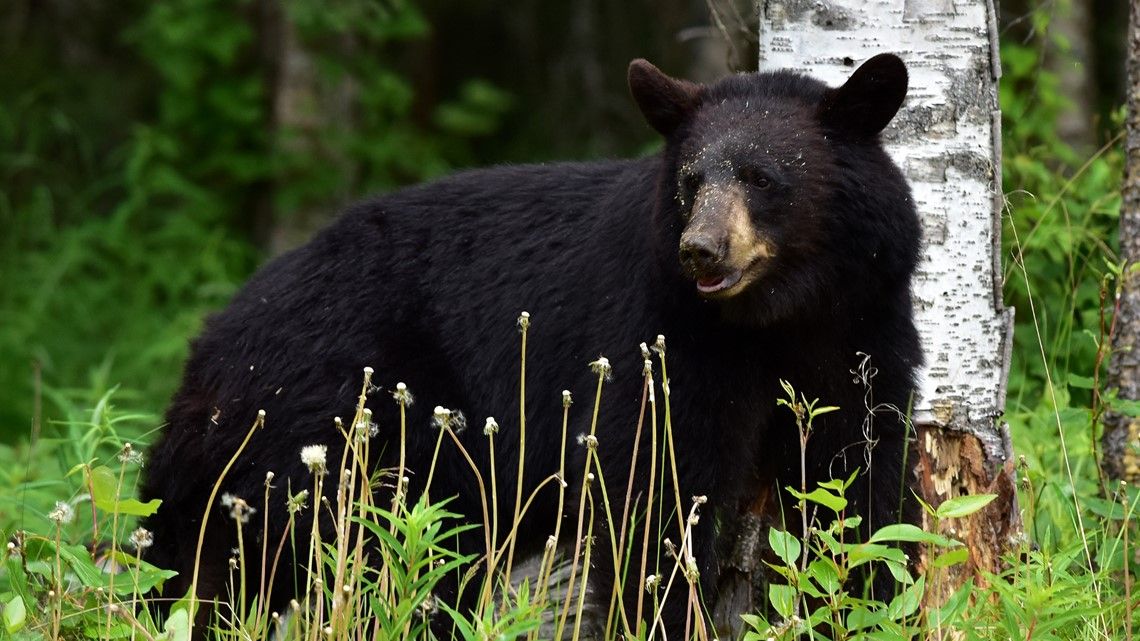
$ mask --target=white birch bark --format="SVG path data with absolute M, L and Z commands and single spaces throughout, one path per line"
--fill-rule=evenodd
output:
M 996 420 L 1003 410 L 1012 332 L 1012 309 L 1003 309 L 1000 258 L 1001 205 L 1000 128 L 997 87 L 1000 70 L 993 0 L 759 0 L 759 68 L 800 70 L 838 87 L 864 60 L 885 51 L 900 55 L 909 67 L 910 87 L 905 105 L 882 135 L 887 147 L 910 183 L 923 224 L 924 244 L 912 291 L 926 362 L 912 413 L 917 435 L 914 489 L 933 506 L 957 495 L 993 492 L 1000 497 L 972 518 L 943 520 L 940 527 L 968 544 L 971 554 L 966 564 L 938 570 L 946 579 L 928 583 L 926 603 L 941 603 L 963 580 L 999 570 L 1002 549 L 1020 528 L 1008 432 Z M 768 519 L 754 505 L 726 528 L 731 541 L 719 583 L 721 598 L 713 618 L 722 638 L 740 637 L 739 614 L 760 607 L 765 599 L 762 557 Z
M 892 52 L 901 56 L 909 68 L 910 86 L 906 103 L 883 135 L 889 151 L 908 178 L 925 228 L 922 258 L 913 289 L 916 313 L 927 362 L 914 412 L 915 422 L 972 431 L 985 443 L 987 454 L 999 458 L 1009 451 L 993 420 L 1003 409 L 1012 313 L 1001 304 L 1000 237 L 1000 121 L 997 102 L 997 79 L 1000 73 L 992 4 L 987 0 L 760 0 L 760 68 L 766 70 L 785 68 L 800 70 L 838 86 L 861 62 L 878 53 Z

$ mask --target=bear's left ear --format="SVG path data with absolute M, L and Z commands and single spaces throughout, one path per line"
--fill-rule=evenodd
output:
M 824 124 L 857 137 L 874 137 L 893 119 L 906 95 L 908 84 L 907 68 L 900 58 L 892 54 L 881 54 L 873 57 L 860 66 L 841 87 L 828 90 L 819 108 L 819 118 Z
M 691 82 L 672 78 L 644 59 L 636 59 L 630 63 L 628 73 L 628 83 L 632 95 L 648 123 L 662 135 L 669 136 L 689 117 L 699 104 L 700 85 Z

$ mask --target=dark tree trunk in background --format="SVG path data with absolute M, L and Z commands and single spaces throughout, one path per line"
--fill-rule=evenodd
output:
M 1070 49 L 1066 52 L 1057 51 L 1057 45 L 1053 44 L 1047 51 L 1046 68 L 1057 75 L 1059 82 L 1059 91 L 1070 100 L 1070 107 L 1059 116 L 1056 123 L 1057 130 L 1062 139 L 1082 154 L 1092 152 L 1095 143 L 1094 120 L 1093 115 L 1096 109 L 1096 95 L 1094 83 L 1090 12 L 1091 8 L 1089 0 L 1073 0 L 1066 5 L 1060 6 L 1052 14 L 1051 30 L 1066 41 Z
M 1121 259 L 1125 264 L 1116 319 L 1116 331 L 1110 363 L 1108 387 L 1118 389 L 1120 399 L 1140 400 L 1140 288 L 1140 273 L 1136 269 L 1140 264 L 1140 3 L 1133 1 L 1130 8 L 1128 40 L 1126 98 L 1128 106 L 1125 137 L 1125 169 L 1120 216 L 1120 243 Z M 1140 481 L 1140 419 L 1110 412 L 1106 416 L 1102 443 L 1104 471 L 1109 478 L 1126 480 L 1132 483 Z

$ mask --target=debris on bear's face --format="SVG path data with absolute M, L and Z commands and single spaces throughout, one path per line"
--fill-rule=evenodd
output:
M 781 260 L 808 262 L 815 238 L 826 224 L 828 189 L 809 177 L 834 173 L 831 155 L 818 134 L 818 124 L 804 114 L 811 111 L 801 99 L 753 96 L 727 100 L 701 110 L 681 147 L 676 199 L 684 228 L 680 238 L 678 255 L 684 274 L 694 282 L 697 294 L 705 298 L 719 300 L 734 298 L 755 286 L 763 287 L 766 275 L 773 272 Z M 793 130 L 773 126 L 773 122 L 792 123 Z M 792 232 L 798 236 L 797 243 L 786 242 Z

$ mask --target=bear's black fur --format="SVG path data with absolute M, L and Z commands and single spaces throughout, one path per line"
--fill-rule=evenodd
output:
M 526 493 L 558 469 L 563 388 L 592 403 L 597 377 L 586 364 L 604 354 L 613 362 L 613 377 L 603 390 L 597 436 L 606 482 L 620 512 L 642 394 L 641 342 L 665 335 L 681 500 L 708 496 L 693 538 L 707 600 L 715 599 L 714 516 L 765 492 L 800 483 L 800 455 L 792 413 L 776 404 L 784 378 L 803 394 L 842 409 L 818 418 L 807 451 L 807 484 L 864 471 L 847 494 L 869 528 L 897 521 L 905 501 L 906 421 L 885 406 L 908 409 L 921 353 L 911 311 L 910 282 L 920 243 L 919 224 L 907 184 L 877 139 L 906 94 L 906 67 L 890 55 L 872 58 L 839 90 L 792 72 L 736 75 L 706 87 L 672 79 L 641 60 L 630 65 L 631 91 L 650 124 L 665 136 L 664 152 L 637 160 L 499 167 L 469 171 L 357 204 L 310 242 L 265 266 L 196 339 L 162 437 L 152 449 L 142 497 L 163 499 L 161 509 L 145 525 L 155 533 L 151 561 L 181 571 L 166 587 L 165 596 L 179 597 L 189 586 L 199 525 L 210 489 L 262 408 L 268 416 L 221 487 L 259 506 L 267 470 L 274 472 L 277 497 L 270 502 L 268 541 L 276 544 L 286 521 L 282 488 L 308 487 L 311 478 L 298 453 L 305 444 L 327 443 L 331 462 L 339 461 L 344 444 L 333 426 L 333 415 L 351 416 L 366 365 L 384 391 L 403 380 L 419 401 L 409 408 L 407 446 L 412 495 L 421 490 L 433 450 L 432 407 L 458 408 L 479 425 L 485 416 L 497 416 L 500 523 L 509 523 L 514 504 L 519 376 L 518 312 L 528 310 Z M 453 446 L 442 448 L 432 497 L 458 496 L 449 507 L 477 523 L 482 513 L 474 476 Z M 199 592 L 204 597 L 224 595 L 235 528 L 216 508 L 205 538 Z M 379 393 L 369 403 L 379 427 L 376 467 L 394 467 L 399 435 L 396 403 Z M 535 504 L 519 541 L 540 546 L 553 531 L 557 501 L 551 487 Z M 487 478 L 488 440 L 477 428 L 459 436 Z M 865 387 L 852 376 L 865 353 L 876 370 L 871 414 Z M 580 488 L 585 449 L 570 442 L 568 487 Z M 274 609 L 291 597 L 292 571 L 279 569 Z M 588 430 L 591 411 L 571 409 L 571 437 Z M 684 598 L 675 597 L 665 624 L 681 625 Z M 633 476 L 641 493 L 647 481 L 647 448 Z M 606 554 L 595 552 L 604 589 Z M 463 544 L 477 550 L 482 534 Z

